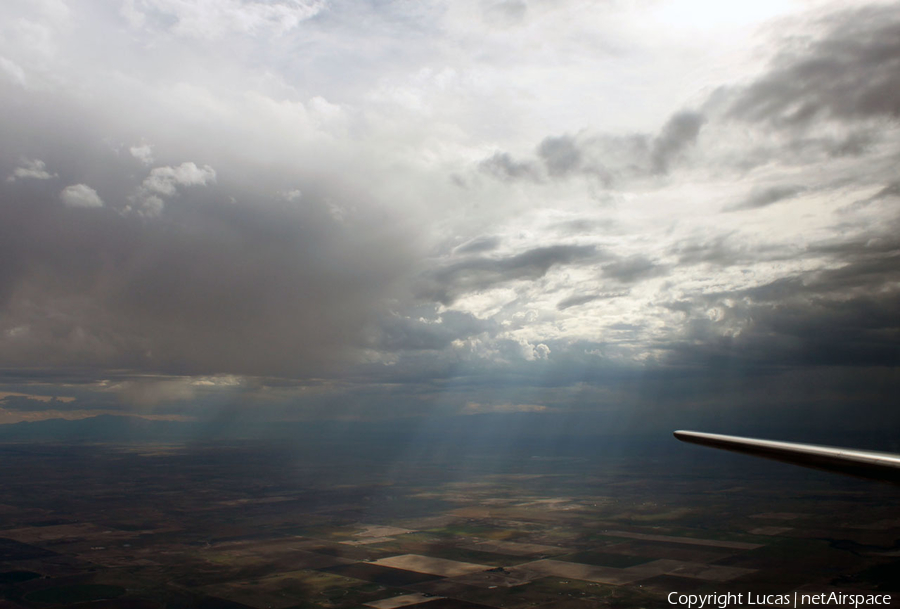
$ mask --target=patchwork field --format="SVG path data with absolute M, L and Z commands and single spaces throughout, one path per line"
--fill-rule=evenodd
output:
M 558 462 L 511 460 L 482 471 L 472 462 L 460 473 L 422 465 L 421 469 L 360 472 L 360 464 L 337 463 L 330 469 L 295 464 L 291 476 L 272 472 L 267 463 L 278 457 L 255 447 L 214 447 L 187 451 L 131 451 L 108 447 L 45 449 L 32 455 L 34 468 L 47 474 L 22 478 L 8 462 L 0 461 L 0 480 L 8 490 L 0 515 L 0 609 L 42 609 L 74 605 L 82 609 L 319 609 L 398 609 L 666 607 L 669 592 L 756 591 L 783 594 L 795 590 L 894 591 L 900 581 L 900 497 L 887 493 L 874 500 L 852 485 L 841 491 L 810 477 L 769 492 L 763 478 L 736 483 L 726 476 L 654 476 L 638 466 L 583 460 L 564 463 L 575 471 L 560 476 Z M 99 475 L 87 467 L 99 449 L 121 464 L 118 472 Z

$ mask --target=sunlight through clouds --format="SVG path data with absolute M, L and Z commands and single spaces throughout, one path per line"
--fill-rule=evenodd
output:
M 625 3 L 532 0 L 424 2 L 130 0 L 116 5 L 47 1 L 6 6 L 0 28 L 0 197 L 0 371 L 82 386 L 79 404 L 95 394 L 104 410 L 116 399 L 140 408 L 217 410 L 240 404 L 260 417 L 345 410 L 345 416 L 401 416 L 447 405 L 461 412 L 469 405 L 545 405 L 548 411 L 582 411 L 598 396 L 653 408 L 667 399 L 682 405 L 714 403 L 722 365 L 737 383 L 753 375 L 776 381 L 784 401 L 805 399 L 786 378 L 828 368 L 836 384 L 827 399 L 848 402 L 896 368 L 898 214 L 899 20 L 893 3 L 758 2 L 740 5 L 695 0 Z M 675 373 L 698 378 L 694 392 L 664 392 Z M 638 376 L 647 392 L 628 396 Z M 860 365 L 874 376 L 855 383 Z

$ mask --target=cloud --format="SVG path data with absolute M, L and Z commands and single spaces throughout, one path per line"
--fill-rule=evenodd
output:
M 135 1 L 125 2 L 122 9 L 124 18 L 134 27 L 141 27 L 149 18 L 155 22 L 170 24 L 171 30 L 182 36 L 204 39 L 217 39 L 226 35 L 256 32 L 283 34 L 320 12 L 325 3 L 320 0 L 283 0 L 274 2 L 223 0 L 212 4 L 183 2 L 178 0 L 151 0 Z
M 545 139 L 538 145 L 537 154 L 543 161 L 550 176 L 555 177 L 560 177 L 568 175 L 578 170 L 582 163 L 582 153 L 579 147 L 571 136 L 565 135 L 556 137 L 549 137 Z
M 494 250 L 500 245 L 501 241 L 498 237 L 492 236 L 482 236 L 471 240 L 461 245 L 454 249 L 454 254 L 473 254 L 482 253 Z
M 873 204 L 881 202 L 887 198 L 900 197 L 900 182 L 895 181 L 889 183 L 873 195 L 857 200 L 838 209 L 836 213 L 843 215 L 851 215 L 860 211 Z
M 516 255 L 503 258 L 473 258 L 454 263 L 429 273 L 424 279 L 418 290 L 419 295 L 448 305 L 464 293 L 486 290 L 498 285 L 517 280 L 535 280 L 545 275 L 552 266 L 581 263 L 594 259 L 599 253 L 594 246 L 558 245 L 532 249 Z
M 129 151 L 133 157 L 139 160 L 146 165 L 151 165 L 154 161 L 152 146 L 146 143 L 142 143 L 142 144 L 130 147 Z
M 787 4 L 750 22 L 668 21 L 651 7 L 569 2 L 348 3 L 137 0 L 117 6 L 97 5 L 74 20 L 26 2 L 3 7 L 0 36 L 0 114 L 0 388 L 51 396 L 77 386 L 79 410 L 135 408 L 180 413 L 244 412 L 246 417 L 418 416 L 446 405 L 541 405 L 553 412 L 601 411 L 610 418 L 671 422 L 691 412 L 754 413 L 765 400 L 817 410 L 801 384 L 829 388 L 821 403 L 893 404 L 898 384 L 890 349 L 896 344 L 897 159 L 895 7 L 864 6 L 831 14 Z M 196 383 L 220 375 L 240 377 L 235 385 Z M 94 200 L 92 214 L 67 208 Z M 760 38 L 772 62 L 759 61 Z
M 152 169 L 149 175 L 142 183 L 142 188 L 147 191 L 169 197 L 173 196 L 176 192 L 176 185 L 204 185 L 215 180 L 217 172 L 207 165 L 200 168 L 192 162 L 186 162 L 176 167 L 165 166 Z
M 13 182 L 19 179 L 27 179 L 46 180 L 58 177 L 58 175 L 49 173 L 46 169 L 45 163 L 39 159 L 31 160 L 23 159 L 23 165 L 15 169 L 12 174 L 7 177 L 7 182 Z
M 0 369 L 47 367 L 62 375 L 73 366 L 102 378 L 114 369 L 143 373 L 186 375 L 226 373 L 275 376 L 320 374 L 344 361 L 349 350 L 365 347 L 366 328 L 383 313 L 386 294 L 411 259 L 397 230 L 389 217 L 364 215 L 361 225 L 336 226 L 323 207 L 291 207 L 251 193 L 249 203 L 224 205 L 204 191 L 184 197 L 180 205 L 167 210 L 169 220 L 105 211 L 75 217 L 39 192 L 7 191 L 0 211 L 0 358 Z M 91 201 L 91 191 L 73 187 L 75 202 Z
M 137 203 L 139 212 L 147 216 L 158 216 L 162 211 L 165 205 L 164 198 L 172 198 L 177 192 L 177 186 L 201 186 L 216 181 L 216 171 L 208 165 L 201 167 L 192 162 L 185 162 L 176 167 L 166 166 L 152 168 L 150 173 L 141 184 L 133 198 Z
M 96 208 L 103 207 L 104 203 L 95 190 L 85 184 L 76 184 L 65 187 L 60 194 L 60 198 L 65 206 L 76 208 Z
M 624 187 L 629 181 L 668 173 L 672 164 L 695 144 L 706 118 L 703 114 L 691 111 L 680 111 L 670 116 L 657 135 L 642 133 L 619 135 L 583 131 L 576 135 L 548 136 L 539 143 L 535 150 L 536 160 L 515 160 L 508 152 L 498 152 L 478 164 L 479 169 L 505 181 L 522 180 L 541 182 L 545 177 L 556 180 L 582 176 L 598 180 L 605 187 Z
M 888 184 L 872 197 L 872 199 L 881 199 L 885 197 L 900 197 L 900 181 L 895 181 L 889 184 Z
M 75 397 L 59 396 L 53 396 L 5 392 L 0 392 L 0 409 L 7 411 L 37 412 L 49 410 L 58 410 L 67 404 L 75 401 Z
M 302 199 L 302 191 L 299 189 L 294 189 L 282 192 L 282 197 L 288 201 L 298 201 Z
M 532 163 L 515 161 L 509 153 L 503 152 L 497 152 L 492 156 L 479 162 L 479 169 L 498 178 L 506 180 L 525 179 L 540 180 L 540 174 L 538 170 Z
M 127 403 L 139 406 L 154 406 L 161 403 L 170 403 L 174 401 L 185 401 L 195 397 L 196 392 L 193 379 L 136 379 L 121 382 L 113 387 L 118 397 Z
M 796 185 L 778 185 L 761 189 L 757 189 L 742 200 L 738 202 L 725 207 L 723 211 L 733 211 L 762 208 L 784 200 L 792 198 L 805 191 L 804 187 Z
M 671 343 L 672 361 L 687 363 L 726 361 L 748 368 L 766 369 L 784 366 L 900 366 L 900 352 L 895 345 L 900 323 L 895 311 L 900 304 L 900 268 L 896 264 L 900 251 L 900 242 L 894 237 L 880 240 L 867 239 L 839 244 L 820 243 L 809 248 L 809 256 L 827 256 L 840 265 L 835 268 L 803 272 L 749 288 L 724 292 L 699 294 L 685 302 L 671 303 L 673 310 L 681 310 L 686 316 L 683 340 Z
M 645 257 L 638 255 L 621 259 L 602 266 L 602 272 L 604 277 L 608 277 L 622 283 L 631 283 L 645 279 L 661 275 L 666 273 L 666 267 L 657 264 Z
M 26 79 L 25 72 L 22 67 L 15 62 L 8 58 L 0 56 L 0 72 L 4 73 L 5 76 L 20 87 L 26 87 Z
M 728 113 L 732 117 L 748 121 L 767 121 L 783 125 L 802 126 L 809 125 L 820 119 L 861 120 L 880 117 L 900 118 L 900 93 L 896 85 L 900 80 L 900 24 L 895 3 L 861 7 L 831 15 L 822 22 L 826 34 L 804 44 L 797 44 L 798 50 L 784 51 L 776 57 L 771 70 L 765 75 L 741 90 L 731 104 Z
M 689 146 L 695 143 L 701 128 L 706 119 L 703 115 L 695 112 L 682 111 L 675 114 L 669 119 L 653 142 L 651 157 L 651 168 L 656 173 L 666 173 L 669 169 L 670 164 Z
M 572 307 L 579 306 L 598 300 L 615 298 L 629 295 L 628 292 L 611 292 L 609 293 L 586 294 L 580 295 L 573 295 L 558 302 L 556 308 L 561 311 Z
M 470 314 L 457 311 L 447 311 L 439 315 L 419 316 L 419 317 L 392 315 L 383 320 L 379 325 L 379 334 L 372 346 L 380 350 L 390 352 L 401 352 L 445 349 L 454 341 L 464 339 L 484 333 L 495 334 L 500 330 L 497 323 L 491 321 L 481 320 Z
M 900 362 L 894 341 L 888 337 L 895 334 L 899 328 L 892 312 L 900 303 L 900 296 L 894 291 L 882 295 L 866 294 L 842 300 L 836 298 L 806 299 L 804 290 L 798 286 L 781 284 L 766 287 L 786 291 L 790 296 L 777 302 L 764 299 L 761 292 L 748 293 L 749 304 L 727 304 L 738 302 L 727 298 L 717 301 L 708 311 L 715 311 L 711 321 L 695 320 L 688 335 L 694 343 L 672 344 L 673 360 L 683 364 L 712 364 L 717 358 L 748 369 L 772 369 L 784 366 L 864 366 L 896 367 Z
M 490 1 L 490 0 L 483 5 L 483 17 L 485 22 L 494 27 L 507 28 L 521 24 L 526 17 L 528 6 L 526 2 L 522 0 L 512 0 Z
M 0 401 L 9 399 L 10 398 L 23 398 L 40 402 L 49 402 L 55 400 L 65 403 L 66 402 L 74 401 L 75 397 L 33 394 L 2 391 L 4 392 L 0 392 Z
M 547 360 L 550 356 L 551 350 L 545 343 L 539 343 L 535 345 L 528 343 L 523 343 L 523 356 L 526 361 Z

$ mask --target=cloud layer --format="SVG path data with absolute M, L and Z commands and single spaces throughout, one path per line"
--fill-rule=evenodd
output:
M 601 413 L 619 422 L 648 416 L 662 426 L 690 416 L 792 419 L 788 412 L 838 412 L 846 403 L 878 421 L 898 394 L 900 354 L 900 194 L 896 173 L 900 156 L 900 11 L 894 2 L 843 9 L 816 4 L 697 13 L 689 1 L 598 8 L 568 1 L 372 3 L 310 1 L 205 3 L 135 0 L 112 6 L 44 0 L 4 7 L 0 40 L 0 281 L 0 389 L 8 393 L 74 396 L 51 410 L 111 412 L 121 408 L 193 418 L 228 413 L 271 418 L 408 416 L 426 413 Z

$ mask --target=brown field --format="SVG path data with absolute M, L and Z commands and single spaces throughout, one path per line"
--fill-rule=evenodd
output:
M 373 564 L 445 577 L 453 577 L 486 570 L 490 568 L 489 566 L 412 554 L 405 554 L 386 558 L 373 561 Z
M 604 530 L 603 535 L 614 537 L 675 543 L 741 550 L 752 550 L 762 547 L 762 544 L 694 538 L 663 535 L 649 534 L 620 531 L 612 531 Z
M 260 447 L 199 447 L 176 452 L 146 450 L 119 452 L 100 447 L 47 449 L 17 446 L 14 451 L 28 453 L 31 472 L 23 477 L 15 460 L 0 462 L 0 478 L 5 492 L 0 529 L 0 608 L 44 609 L 27 595 L 41 589 L 72 589 L 83 584 L 110 584 L 126 589 L 115 606 L 143 609 L 174 607 L 189 609 L 394 609 L 405 606 L 427 609 L 562 609 L 593 607 L 665 607 L 668 591 L 755 590 L 779 593 L 803 586 L 810 590 L 893 590 L 899 580 L 900 496 L 842 491 L 800 480 L 775 492 L 766 484 L 723 477 L 672 477 L 621 468 L 608 473 L 591 461 L 565 462 L 583 475 L 551 476 L 527 470 L 552 467 L 541 461 L 514 460 L 507 475 L 497 475 L 497 462 L 459 472 L 431 466 L 405 474 L 354 473 L 353 467 L 323 468 L 301 460 L 289 477 L 269 464 L 290 462 L 286 459 L 260 456 Z M 107 450 L 126 463 L 119 470 L 91 475 L 97 452 Z M 83 608 L 112 609 L 111 601 L 88 601 Z
M 574 579 L 591 582 L 618 585 L 631 583 L 648 576 L 641 573 L 631 573 L 624 569 L 619 569 L 589 565 L 546 559 L 510 568 L 512 574 L 538 574 L 542 576 L 551 576 Z
M 394 609 L 422 603 L 443 598 L 422 594 L 424 593 L 412 593 L 370 602 L 364 604 L 364 606 L 371 607 L 375 609 Z
M 556 546 L 498 540 L 481 540 L 473 539 L 457 544 L 460 547 L 464 548 L 517 556 L 530 556 L 538 554 L 560 554 L 565 552 L 565 550 Z

